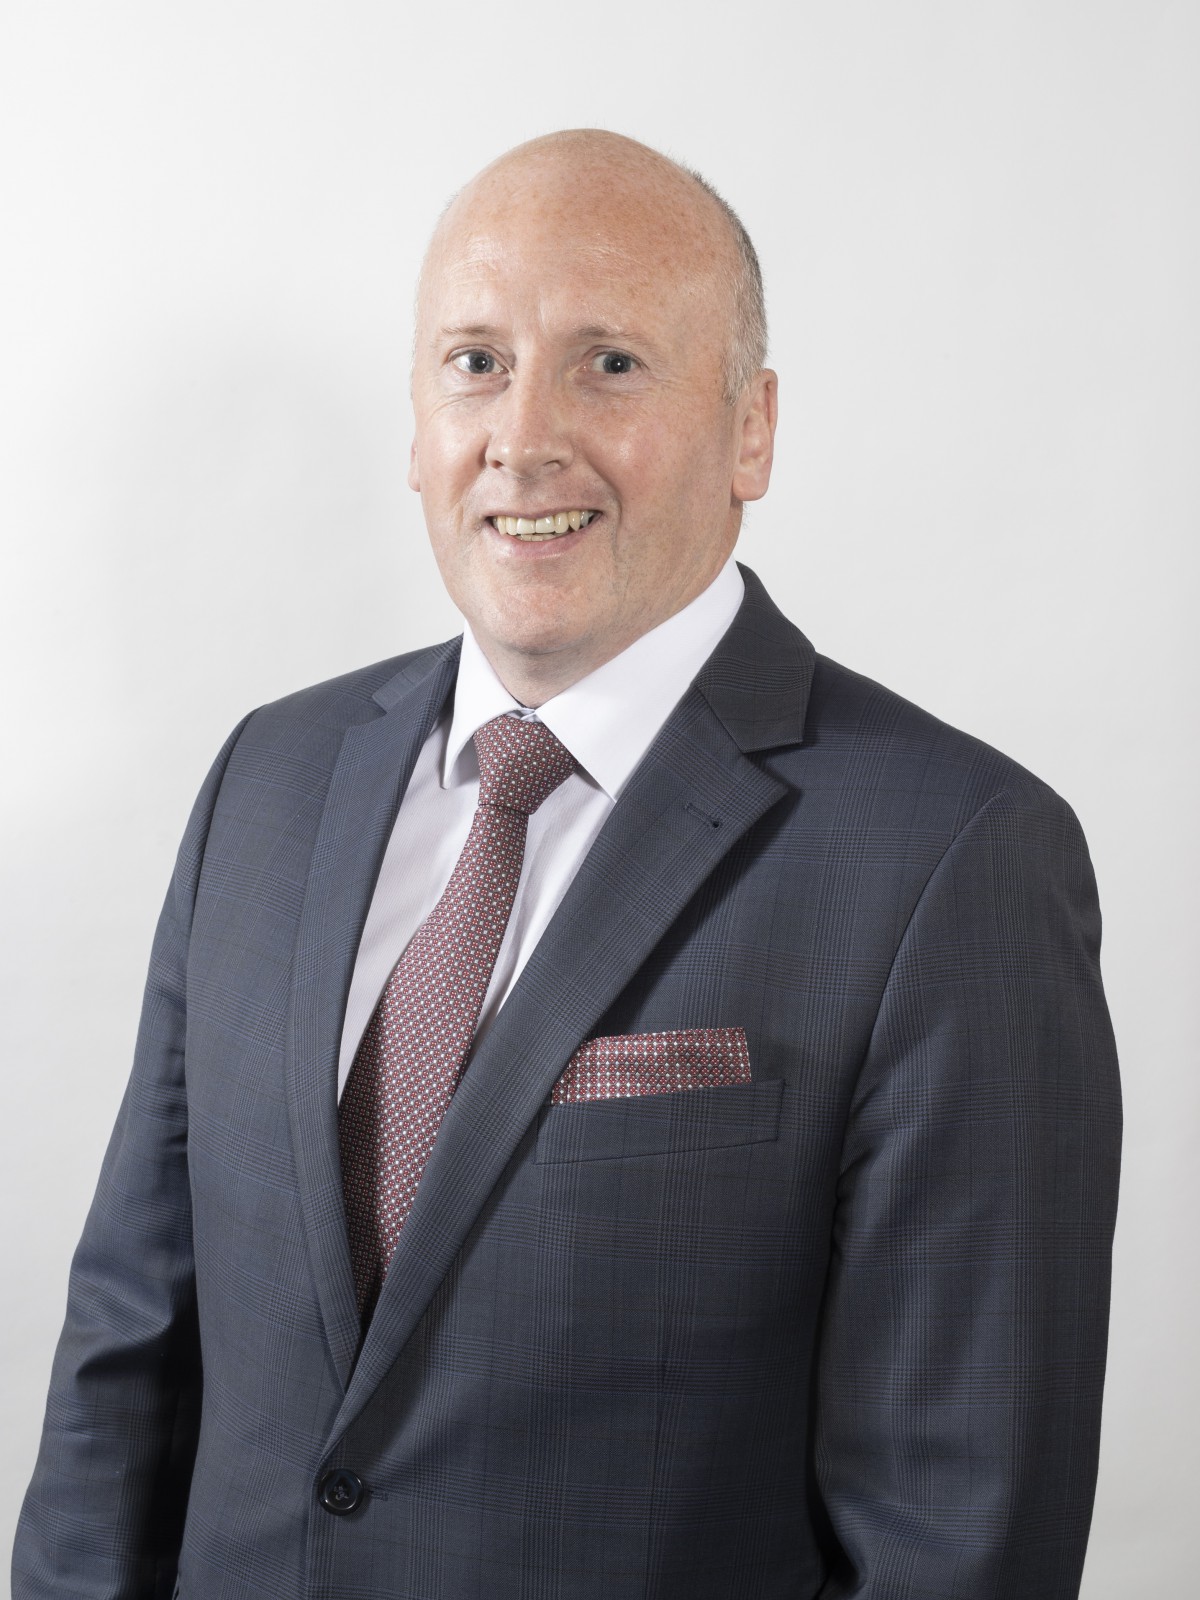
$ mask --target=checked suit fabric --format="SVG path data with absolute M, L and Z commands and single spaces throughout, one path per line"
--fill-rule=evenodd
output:
M 545 724 L 505 714 L 482 726 L 473 737 L 481 774 L 479 797 L 468 838 L 441 897 L 396 964 L 356 1052 L 339 1111 L 339 1140 L 350 1251 L 360 1312 L 370 1315 L 470 1047 L 513 905 L 523 864 L 528 818 L 575 769 L 573 758 Z

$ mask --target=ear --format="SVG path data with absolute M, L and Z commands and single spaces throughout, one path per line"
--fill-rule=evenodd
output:
M 415 438 L 410 446 L 410 459 L 407 476 L 408 485 L 413 491 L 420 492 L 420 486 L 416 444 Z
M 777 374 L 769 369 L 762 369 L 737 403 L 740 415 L 739 448 L 731 489 L 733 500 L 744 502 L 761 498 L 767 492 L 773 459 L 773 443 L 777 417 Z

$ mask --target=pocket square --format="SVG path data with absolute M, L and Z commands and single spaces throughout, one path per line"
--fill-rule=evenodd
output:
M 639 1034 L 604 1036 L 590 1039 L 577 1051 L 552 1089 L 550 1103 L 555 1105 L 632 1096 L 670 1094 L 687 1090 L 751 1082 L 750 1059 L 745 1029 L 739 1027 L 681 1029 Z

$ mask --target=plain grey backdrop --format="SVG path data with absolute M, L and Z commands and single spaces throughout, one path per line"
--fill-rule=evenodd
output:
M 1084 1591 L 1087 1600 L 1189 1592 L 1197 1473 L 1196 874 L 1195 632 L 1200 458 L 1200 5 L 1165 1 L 749 0 L 741 4 L 462 0 L 420 10 L 378 0 L 9 2 L 0 21 L 0 499 L 4 700 L 2 1243 L 0 1526 L 6 1551 L 34 1454 L 69 1262 L 126 1074 L 152 927 L 191 797 L 224 734 L 246 709 L 300 685 L 456 632 L 405 477 L 411 286 L 430 227 L 449 194 L 480 165 L 517 141 L 557 126 L 600 125 L 633 134 L 699 167 L 740 210 L 763 256 L 782 413 L 772 493 L 749 513 L 740 551 L 816 646 L 1015 755 L 1074 803 L 1091 843 L 1106 917 L 1105 974 L 1126 1076 L 1127 1136 L 1100 1489 Z

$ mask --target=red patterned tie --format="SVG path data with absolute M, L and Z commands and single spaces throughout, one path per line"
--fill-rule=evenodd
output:
M 544 724 L 505 715 L 485 724 L 473 737 L 480 768 L 480 795 L 468 838 L 440 900 L 413 937 L 391 975 L 359 1045 L 340 1104 L 339 1137 L 350 1251 L 360 1310 L 370 1316 L 418 1184 L 470 1048 L 521 875 L 528 818 L 575 768 L 570 754 Z

